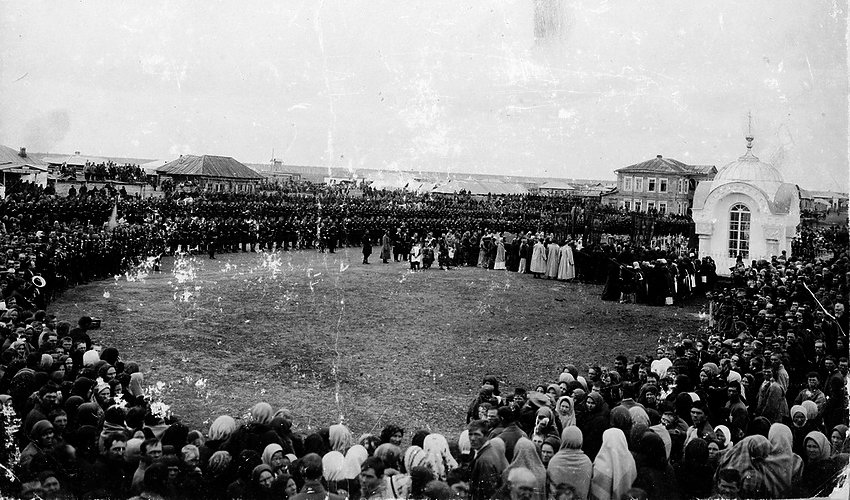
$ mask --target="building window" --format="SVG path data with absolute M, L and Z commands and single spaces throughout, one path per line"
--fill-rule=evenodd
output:
M 659 192 L 661 193 L 665 193 L 667 192 L 667 188 L 668 180 L 665 178 L 659 178 L 658 180 L 658 184 Z
M 623 202 L 623 206 L 627 212 L 631 210 L 631 201 L 629 200 L 624 200 Z
M 685 194 L 688 192 L 687 186 L 688 188 L 688 180 L 686 179 L 679 179 L 678 193 Z
M 637 212 L 641 212 L 642 208 L 642 204 L 641 200 L 636 200 L 638 199 L 634 200 L 634 211 Z
M 659 201 L 658 206 L 658 212 L 661 214 L 665 214 L 667 210 L 667 202 L 663 201 Z
M 654 178 L 648 178 L 647 189 L 648 192 L 655 192 L 656 188 L 656 179 Z
M 634 191 L 637 192 L 641 192 L 643 189 L 643 178 L 641 177 L 635 177 L 634 180 Z
M 744 205 L 739 203 L 734 205 L 730 210 L 729 235 L 729 257 L 732 258 L 740 257 L 746 261 L 749 257 L 749 241 L 751 217 L 750 210 Z
M 648 201 L 647 202 L 647 212 L 649 212 L 655 209 L 655 202 L 651 200 L 650 200 Z
M 623 178 L 623 190 L 626 191 L 632 191 L 632 176 L 628 176 Z

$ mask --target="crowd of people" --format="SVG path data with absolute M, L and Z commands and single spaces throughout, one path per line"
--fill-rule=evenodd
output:
M 6 471 L 0 490 L 21 498 L 130 498 L 465 499 L 778 498 L 828 495 L 848 461 L 848 235 L 828 228 L 807 234 L 833 249 L 828 259 L 817 253 L 742 264 L 726 288 L 716 282 L 711 265 L 691 255 L 671 263 L 667 251 L 582 243 L 543 229 L 571 211 L 549 206 L 553 200 L 448 200 L 438 209 L 421 200 L 409 203 L 402 194 L 365 193 L 354 201 L 338 193 L 285 188 L 270 194 L 181 196 L 141 200 L 103 190 L 59 197 L 26 185 L 1 202 L 5 266 L 0 332 L 1 463 Z M 332 251 L 337 244 L 359 244 L 366 234 L 381 247 L 381 261 L 418 259 L 416 244 L 433 245 L 436 263 L 528 272 L 541 279 L 605 280 L 609 299 L 655 302 L 686 283 L 709 298 L 708 325 L 681 338 L 662 337 L 655 352 L 614 358 L 611 367 L 566 363 L 506 395 L 497 377 L 486 376 L 455 436 L 389 425 L 378 435 L 355 435 L 342 423 L 306 433 L 285 409 L 258 402 L 243 420 L 222 414 L 206 429 L 190 429 L 147 387 L 140 364 L 121 359 L 117 346 L 103 346 L 94 319 L 85 316 L 74 324 L 48 312 L 49 289 L 31 278 L 66 279 L 63 286 L 111 275 L 143 258 L 172 250 L 231 251 L 309 247 Z M 665 271 L 663 293 L 642 294 L 626 285 L 629 262 L 643 264 Z M 283 240 L 263 234 L 263 223 L 284 220 Z M 498 224 L 539 207 L 540 218 Z M 337 237 L 323 241 L 323 228 L 339 223 Z M 300 236 L 304 218 L 316 223 L 315 232 Z M 116 200 L 122 224 L 109 224 Z M 592 257 L 602 266 L 576 264 Z M 507 211 L 491 214 L 494 203 Z M 683 267 L 688 279 L 676 282 Z
M 138 164 L 117 164 L 111 161 L 96 163 L 87 161 L 82 170 L 85 181 L 99 182 L 116 181 L 126 183 L 143 183 L 147 180 L 144 172 Z
M 93 319 L 85 316 L 74 325 L 45 311 L 22 307 L 10 296 L 0 320 L 0 350 L 1 462 L 8 470 L 1 488 L 20 498 L 221 498 L 478 499 L 787 498 L 829 495 L 848 463 L 847 277 L 850 266 L 846 252 L 828 261 L 761 262 L 746 270 L 747 281 L 710 294 L 713 322 L 685 338 L 660 338 L 656 352 L 614 358 L 611 367 L 567 363 L 543 382 L 503 392 L 497 377 L 485 376 L 477 396 L 468 407 L 465 429 L 456 436 L 387 425 L 379 435 L 355 435 L 342 423 L 305 433 L 288 411 L 260 401 L 243 420 L 222 414 L 206 429 L 188 429 L 146 386 L 140 365 L 122 360 L 117 347 L 103 347 Z
M 76 284 L 121 273 L 149 258 L 181 252 L 208 253 L 211 258 L 218 252 L 312 249 L 332 252 L 342 246 L 381 246 L 382 253 L 388 248 L 395 259 L 409 260 L 411 250 L 418 245 L 417 264 L 426 269 L 430 254 L 445 266 L 472 265 L 494 268 L 498 259 L 500 268 L 519 271 L 522 258 L 525 271 L 530 273 L 532 238 L 565 246 L 568 241 L 575 252 L 577 280 L 603 282 L 610 248 L 593 242 L 587 228 L 609 218 L 618 220 L 629 216 L 611 207 L 604 207 L 568 196 L 507 195 L 478 198 L 465 194 L 445 197 L 363 188 L 354 194 L 350 188 L 291 181 L 282 185 L 265 184 L 255 193 L 215 193 L 171 191 L 165 196 L 142 198 L 107 184 L 99 189 L 85 184 L 70 189 L 66 196 L 57 196 L 53 185 L 44 188 L 25 182 L 10 187 L 0 206 L 0 286 L 23 303 L 42 307 L 59 292 Z M 43 278 L 44 287 L 31 287 L 33 276 Z M 671 222 L 668 229 L 679 227 Z

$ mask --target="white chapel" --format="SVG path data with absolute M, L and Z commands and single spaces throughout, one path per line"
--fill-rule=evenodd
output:
M 739 254 L 746 266 L 752 261 L 779 256 L 784 249 L 791 257 L 791 241 L 795 237 L 800 218 L 800 194 L 796 185 L 785 183 L 779 171 L 770 164 L 760 161 L 752 152 L 753 136 L 747 136 L 747 153 L 721 168 L 712 181 L 703 181 L 698 184 L 694 195 L 692 215 L 699 240 L 699 257 L 709 256 L 714 259 L 718 274 L 728 275 Z

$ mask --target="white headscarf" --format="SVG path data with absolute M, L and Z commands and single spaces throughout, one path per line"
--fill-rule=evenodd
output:
M 467 454 L 471 453 L 472 449 L 471 447 L 471 443 L 469 439 L 469 432 L 466 428 L 460 435 L 458 441 L 458 447 L 461 454 Z
M 623 494 L 631 488 L 633 482 L 637 476 L 636 465 L 633 457 L 629 450 L 625 435 L 619 428 L 609 428 L 603 432 L 602 445 L 593 463 L 593 474 L 591 484 L 591 495 L 598 500 L 619 500 Z
M 356 444 L 351 446 L 345 456 L 345 473 L 346 479 L 357 479 L 361 471 L 361 465 L 368 457 L 368 451 L 362 445 Z
M 323 456 L 322 461 L 324 478 L 328 481 L 338 481 L 346 479 L 345 477 L 345 457 L 339 451 L 330 451 Z
M 448 472 L 458 467 L 458 463 L 451 454 L 447 440 L 443 435 L 434 433 L 427 436 L 424 440 L 423 445 L 423 449 L 426 453 L 428 462 L 437 479 L 441 481 L 444 481 Z

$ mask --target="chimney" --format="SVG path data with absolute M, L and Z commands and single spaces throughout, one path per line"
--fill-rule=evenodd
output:
M 20 149 L 19 156 L 23 158 L 26 158 L 27 156 L 26 149 L 25 147 L 21 147 Z
M 662 155 L 659 154 L 658 156 L 657 154 L 657 158 L 660 159 L 662 158 Z

